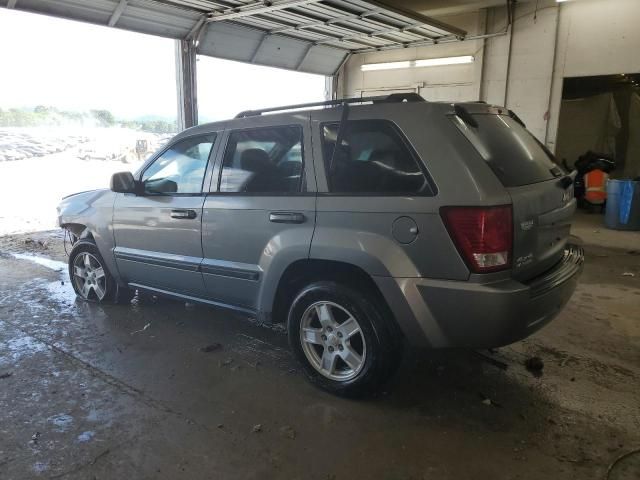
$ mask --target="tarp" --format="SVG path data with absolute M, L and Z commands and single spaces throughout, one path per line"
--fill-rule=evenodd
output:
M 629 137 L 626 154 L 624 173 L 624 177 L 633 179 L 640 176 L 640 95 L 635 93 L 631 95 L 629 113 Z
M 579 156 L 590 150 L 611 155 L 615 158 L 616 150 L 616 137 L 621 127 L 621 120 L 615 102 L 613 94 L 607 93 L 584 98 L 563 100 L 561 106 L 556 151 L 556 157 L 561 161 L 565 158 L 568 165 L 572 166 Z

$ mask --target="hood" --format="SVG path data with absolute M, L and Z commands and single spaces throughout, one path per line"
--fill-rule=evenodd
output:
M 62 197 L 61 201 L 62 200 L 63 200 L 80 195 L 86 194 L 88 193 L 104 191 L 106 189 L 96 189 L 92 190 L 89 190 L 75 193 Z
M 63 198 L 57 208 L 60 225 L 75 222 L 86 224 L 82 221 L 82 216 L 87 216 L 92 209 L 103 205 L 113 204 L 113 192 L 109 189 L 98 189 L 69 195 Z

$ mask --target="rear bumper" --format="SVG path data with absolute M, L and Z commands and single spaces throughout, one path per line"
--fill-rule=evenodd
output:
M 549 322 L 561 311 L 573 294 L 584 262 L 584 253 L 580 247 L 568 245 L 561 260 L 548 271 L 525 283 L 510 279 L 484 284 L 469 282 L 408 278 L 402 279 L 377 277 L 376 281 L 408 339 L 415 345 L 439 348 L 448 347 L 487 348 L 505 345 L 529 336 Z

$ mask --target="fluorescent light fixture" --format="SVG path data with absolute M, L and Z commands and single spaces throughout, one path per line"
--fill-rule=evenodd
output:
M 474 62 L 474 57 L 470 55 L 465 56 L 447 57 L 426 59 L 407 61 L 389 62 L 385 63 L 363 64 L 361 67 L 361 71 L 374 71 L 383 70 L 402 69 L 449 65 L 466 64 Z
M 402 69 L 411 68 L 414 62 L 410 61 L 399 61 L 397 62 L 380 63 L 372 64 L 364 64 L 361 66 L 361 70 L 364 71 L 389 70 L 394 69 Z
M 418 60 L 415 61 L 415 67 L 421 67 L 438 66 L 447 65 L 464 64 L 471 63 L 475 60 L 473 56 L 458 56 L 456 57 L 449 57 L 428 59 Z

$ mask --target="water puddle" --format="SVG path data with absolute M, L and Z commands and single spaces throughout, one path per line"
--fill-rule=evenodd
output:
M 8 355 L 14 363 L 15 362 L 24 356 L 33 354 L 44 351 L 47 349 L 44 344 L 29 336 L 22 336 L 24 337 L 11 338 L 3 345 L 8 351 Z
M 47 462 L 37 462 L 33 464 L 32 468 L 33 472 L 37 474 L 41 474 L 45 472 L 49 469 L 49 463 Z
M 48 418 L 47 420 L 55 426 L 57 431 L 63 432 L 68 430 L 72 426 L 73 422 L 73 417 L 67 414 L 59 414 Z
M 77 297 L 70 282 L 66 281 L 63 282 L 58 281 L 47 283 L 45 286 L 48 294 L 48 298 L 57 304 L 64 306 L 70 306 L 74 304 Z
M 66 263 L 54 260 L 44 257 L 34 255 L 30 254 L 19 254 L 13 253 L 12 256 L 18 259 L 27 260 L 55 271 L 60 272 L 66 271 L 67 267 Z
M 88 442 L 95 436 L 95 432 L 91 431 L 86 431 L 77 436 L 77 442 L 82 443 Z

